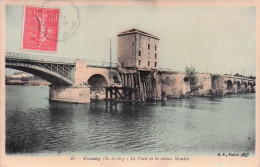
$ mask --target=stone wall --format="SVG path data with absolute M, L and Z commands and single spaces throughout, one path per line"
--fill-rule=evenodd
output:
M 185 75 L 186 74 L 180 73 L 172 73 L 162 72 L 160 75 L 161 81 L 161 85 L 162 97 L 165 93 L 165 96 L 172 98 L 179 98 L 183 95 L 184 95 L 191 90 L 190 89 L 189 83 L 184 81 Z
M 90 89 L 88 86 L 76 87 L 55 86 L 50 86 L 50 90 L 49 96 L 50 94 L 50 100 L 55 101 L 63 102 L 76 103 L 89 103 L 90 101 Z
M 226 85 L 223 77 L 219 75 L 211 75 L 212 85 L 212 89 L 215 96 L 222 96 L 226 93 L 227 85 Z
M 118 63 L 120 67 L 135 67 L 136 63 L 135 65 L 136 58 L 135 60 L 136 50 L 136 35 L 134 34 L 130 34 L 128 35 L 118 36 Z
M 211 93 L 212 89 L 212 84 L 211 75 L 206 73 L 201 73 L 197 75 L 198 79 L 198 82 L 199 90 L 195 92 L 196 95 L 203 96 L 209 96 L 212 92 Z
M 136 37 L 136 67 L 139 69 L 144 69 L 148 70 L 155 69 L 160 69 L 158 68 L 159 60 L 158 54 L 159 46 L 158 48 L 159 40 L 151 37 L 146 36 L 139 34 L 137 34 Z M 151 48 L 148 48 L 148 44 L 149 46 Z M 140 66 L 139 63 L 139 59 L 140 61 Z M 140 54 L 139 56 L 139 52 L 140 50 Z M 149 60 L 149 64 L 148 66 L 148 62 Z M 156 53 L 156 57 L 155 55 Z M 155 65 L 156 63 L 156 67 Z

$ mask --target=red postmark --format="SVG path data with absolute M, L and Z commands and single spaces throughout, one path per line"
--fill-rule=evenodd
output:
M 22 49 L 27 50 L 48 51 L 52 52 L 56 52 L 57 48 L 58 25 L 59 21 L 59 9 L 43 8 L 25 6 L 24 28 L 22 45 Z

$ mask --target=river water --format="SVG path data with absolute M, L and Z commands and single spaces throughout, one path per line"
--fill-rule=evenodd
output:
M 97 155 L 176 155 L 202 156 L 204 155 L 215 156 L 219 153 L 248 153 L 253 156 L 255 152 L 255 94 L 231 95 L 225 97 L 211 98 L 205 98 L 195 97 L 188 99 L 169 99 L 164 102 L 146 102 L 138 105 L 136 111 L 131 111 L 127 106 L 121 105 L 117 111 L 106 111 L 105 101 L 100 101 L 92 102 L 89 104 L 73 104 L 54 102 L 48 101 L 49 93 L 49 88 L 45 86 L 34 87 L 26 86 L 6 86 L 6 153 L 13 155 L 80 155 L 84 156 Z

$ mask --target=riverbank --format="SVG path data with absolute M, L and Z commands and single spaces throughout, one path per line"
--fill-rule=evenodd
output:
M 26 81 L 16 80 L 9 80 L 4 83 L 7 85 L 15 85 L 30 86 L 49 86 L 50 84 L 49 82 L 42 80 L 30 80 Z

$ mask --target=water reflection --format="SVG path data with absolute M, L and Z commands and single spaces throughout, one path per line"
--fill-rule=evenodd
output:
M 146 102 L 135 105 L 138 110 L 131 110 L 127 105 L 119 104 L 116 110 L 106 110 L 106 105 L 104 101 L 94 101 L 89 104 L 73 104 L 53 102 L 48 102 L 48 88 L 42 88 L 34 87 L 32 91 L 39 91 L 30 97 L 31 87 L 11 87 L 7 87 L 6 122 L 6 152 L 10 154 L 21 153 L 40 153 L 49 154 L 53 153 L 60 155 L 76 153 L 89 154 L 107 155 L 112 153 L 122 155 L 192 155 L 199 155 L 202 151 L 206 155 L 216 155 L 219 151 L 224 152 L 232 151 L 254 153 L 255 135 L 255 94 L 235 95 L 230 98 L 199 98 L 195 97 L 190 99 L 170 99 L 160 102 Z M 15 94 L 12 92 L 24 92 L 20 94 Z M 27 99 L 22 102 L 21 99 Z

